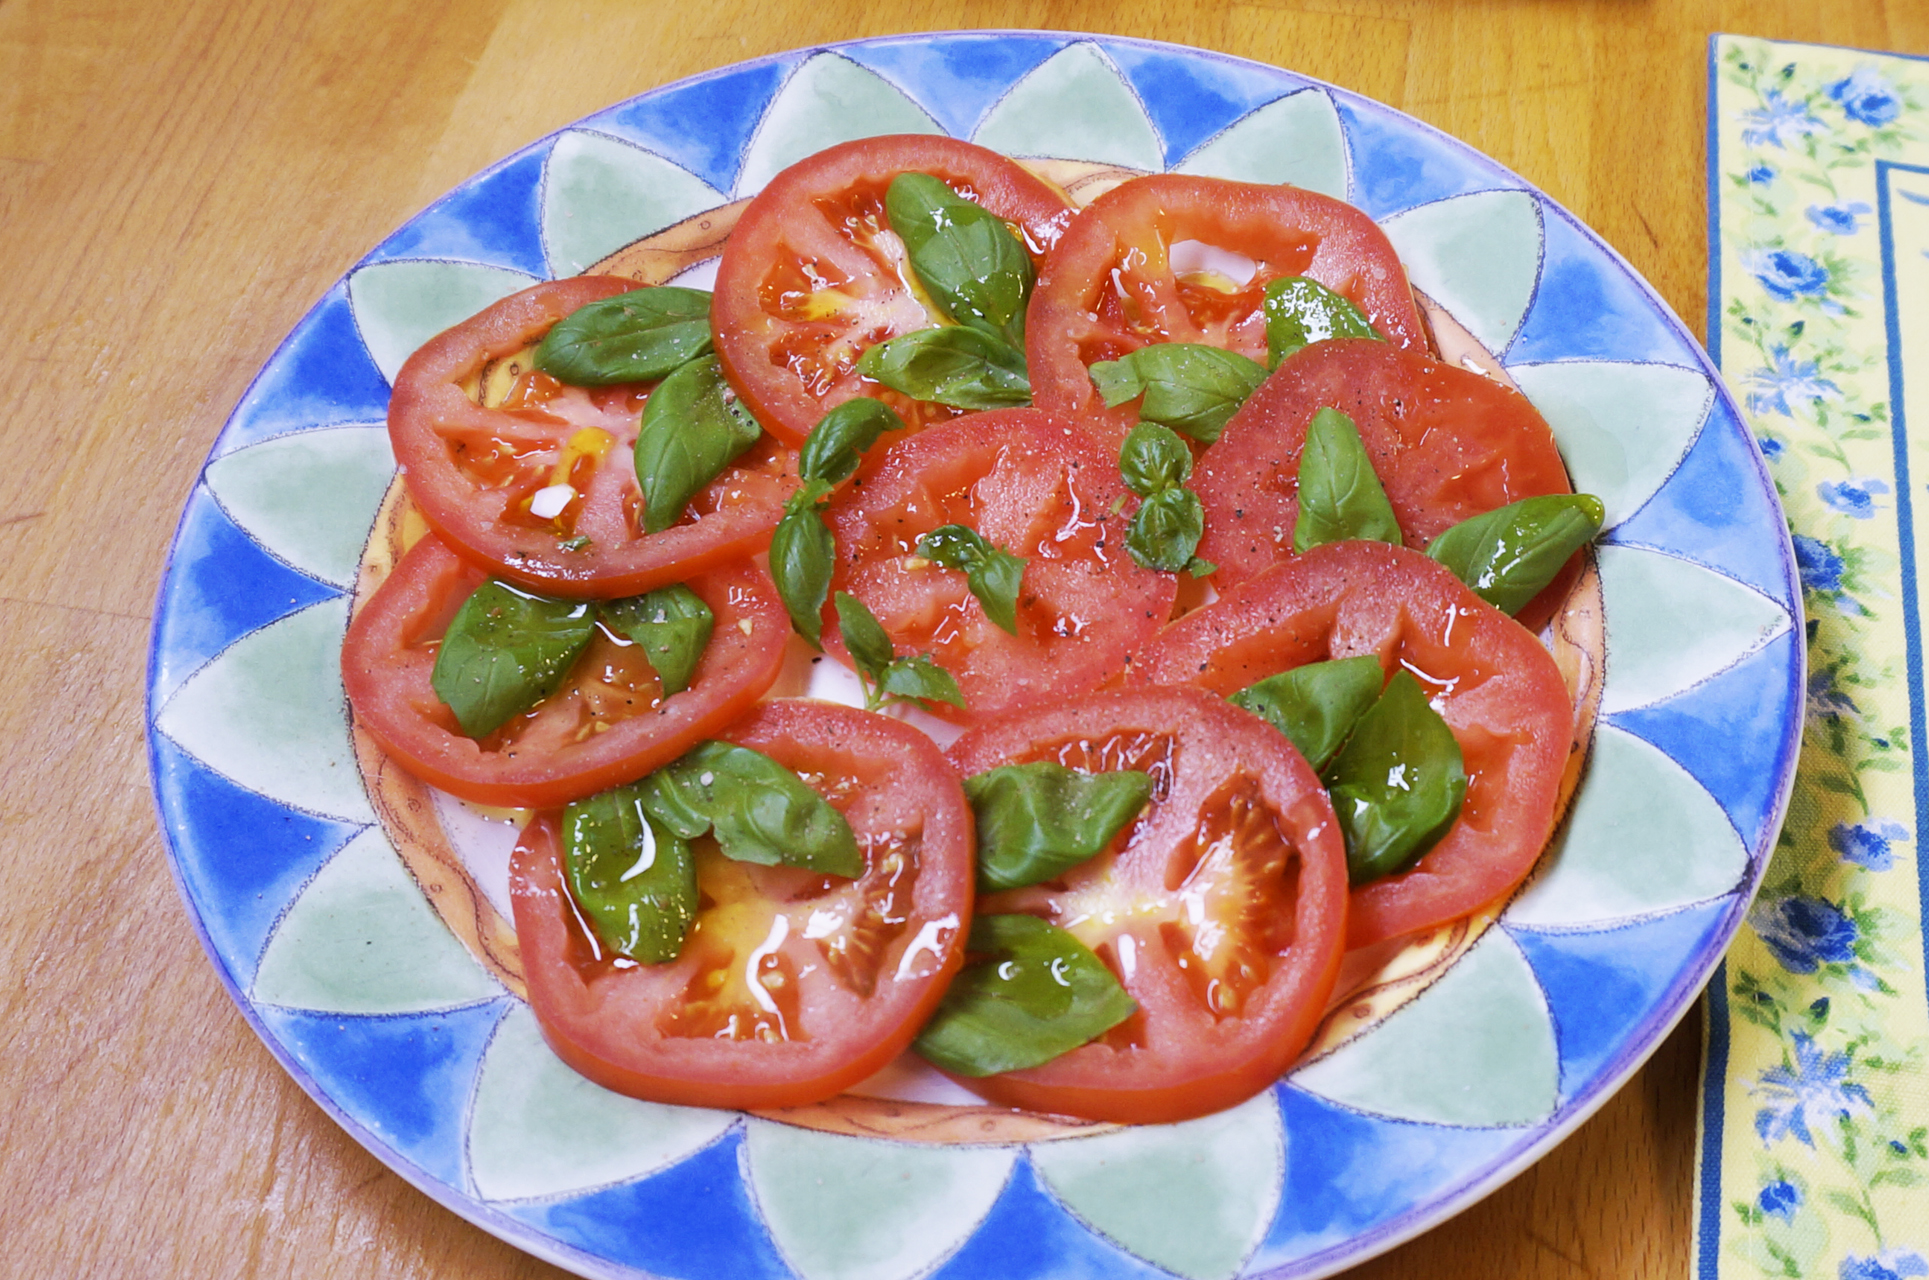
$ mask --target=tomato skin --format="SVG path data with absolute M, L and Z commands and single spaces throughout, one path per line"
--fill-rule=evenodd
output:
M 927 736 L 895 720 L 831 704 L 780 700 L 762 704 L 722 739 L 760 750 L 796 771 L 852 769 L 869 780 L 831 802 L 844 812 L 872 864 L 892 833 L 918 826 L 917 871 L 907 922 L 881 951 L 873 993 L 864 997 L 833 979 L 826 963 L 798 971 L 800 1023 L 806 1038 L 769 1041 L 666 1034 L 661 1024 L 703 972 L 703 914 L 679 958 L 663 965 L 617 969 L 583 965 L 571 956 L 584 946 L 564 884 L 555 817 L 546 814 L 528 828 L 512 859 L 511 894 L 531 1006 L 555 1052 L 577 1072 L 617 1092 L 669 1104 L 751 1109 L 805 1105 L 834 1095 L 873 1074 L 905 1049 L 960 966 L 971 914 L 975 835 L 959 780 Z M 806 876 L 789 868 L 751 868 L 748 873 L 785 903 Z M 817 948 L 796 927 L 787 931 L 782 954 L 810 958 Z M 809 912 L 808 901 L 789 903 L 793 912 Z
M 1176 575 L 1142 570 L 1128 555 L 1124 537 L 1135 506 L 1111 459 L 1080 428 L 1036 410 L 1016 409 L 974 414 L 934 426 L 890 448 L 880 465 L 834 496 L 825 514 L 839 551 L 831 590 L 853 593 L 875 613 L 902 655 L 929 652 L 957 678 L 969 710 L 934 704 L 933 713 L 964 724 L 1096 689 L 1122 673 L 1129 653 L 1164 624 L 1177 594 Z M 1028 559 L 1018 604 L 1018 636 L 998 628 L 969 593 L 964 574 L 916 557 L 918 538 L 943 524 L 969 524 L 996 545 Z M 833 607 L 826 606 L 825 648 L 847 664 Z
M 954 415 L 955 411 L 910 400 L 858 376 L 850 367 L 863 350 L 885 339 L 938 323 L 905 288 L 888 242 L 845 234 L 831 209 L 875 205 L 875 220 L 881 224 L 883 195 L 892 177 L 905 171 L 932 174 L 1018 228 L 1036 262 L 1056 242 L 1074 212 L 1061 192 L 1005 156 L 959 139 L 922 135 L 894 135 L 861 139 L 819 151 L 778 174 L 745 208 L 725 247 L 717 275 L 713 308 L 716 347 L 730 381 L 769 431 L 796 448 L 825 412 L 856 395 L 876 395 L 900 410 L 913 425 Z M 821 281 L 846 287 L 862 301 L 862 315 L 782 315 L 789 291 L 779 283 L 795 274 L 794 286 L 813 274 Z
M 640 420 L 641 386 L 589 392 L 566 388 L 557 400 L 523 410 L 483 407 L 464 387 L 490 363 L 538 342 L 553 325 L 583 305 L 638 287 L 622 277 L 588 276 L 545 282 L 511 295 L 427 342 L 410 357 L 395 379 L 388 416 L 392 445 L 411 497 L 429 524 L 459 553 L 499 576 L 542 594 L 600 599 L 636 594 L 762 550 L 781 516 L 783 500 L 797 487 L 794 454 L 767 439 L 739 458 L 691 504 L 700 514 L 658 534 L 642 535 L 632 509 L 638 499 L 632 451 Z M 582 510 L 568 529 L 517 515 L 515 507 L 565 453 L 565 442 L 582 426 L 593 426 L 614 440 L 586 483 Z M 515 451 L 514 477 L 481 476 L 458 460 L 481 457 L 483 449 Z M 567 544 L 580 533 L 591 545 L 572 549 Z
M 1150 342 L 1207 342 L 1267 363 L 1263 285 L 1280 276 L 1307 275 L 1355 302 L 1378 331 L 1399 347 L 1424 348 L 1426 335 L 1400 262 L 1385 235 L 1366 213 L 1335 199 L 1298 189 L 1165 173 L 1134 179 L 1100 196 L 1080 214 L 1045 261 L 1027 316 L 1027 355 L 1036 406 L 1096 424 L 1111 438 L 1122 438 L 1137 421 L 1134 403 L 1107 409 L 1086 372 L 1093 361 L 1116 359 Z M 1195 240 L 1244 255 L 1260 265 L 1250 281 L 1230 294 L 1178 279 L 1169 265 L 1168 248 L 1176 242 Z
M 991 896 L 979 903 L 979 912 L 1028 911 L 1079 934 L 1094 927 L 1106 935 L 1098 946 L 1142 1010 L 1119 1029 L 1035 1068 L 959 1082 L 999 1104 L 1123 1123 L 1166 1123 L 1219 1111 L 1253 1095 L 1279 1077 L 1311 1040 L 1339 972 L 1347 909 L 1347 880 L 1343 844 L 1330 802 L 1312 770 L 1290 743 L 1258 719 L 1199 689 L 1146 687 L 1103 691 L 1050 708 L 1011 715 L 965 733 L 946 754 L 966 778 L 1002 764 L 1048 758 L 1126 733 L 1165 735 L 1174 743 L 1167 784 L 1119 847 L 1067 873 L 1063 880 Z M 1185 869 L 1188 855 L 1204 866 L 1193 836 L 1233 778 L 1248 780 L 1298 861 L 1296 888 L 1287 904 L 1259 902 L 1260 928 L 1280 928 L 1273 913 L 1290 912 L 1293 923 L 1283 956 L 1273 947 L 1263 982 L 1247 992 L 1236 1013 L 1215 1017 L 1182 967 L 1166 931 L 1202 907 L 1231 934 L 1244 922 L 1224 920 L 1208 890 Z M 1092 903 L 1125 903 L 1115 924 Z M 1121 936 L 1134 938 L 1129 965 Z
M 1335 407 L 1353 419 L 1410 547 L 1421 550 L 1438 534 L 1462 520 L 1527 497 L 1572 492 L 1567 472 L 1547 423 L 1522 394 L 1488 377 L 1368 338 L 1314 343 L 1283 362 L 1229 421 L 1217 444 L 1206 452 L 1191 482 L 1206 512 L 1206 531 L 1197 554 L 1219 566 L 1215 581 L 1223 589 L 1290 555 L 1298 509 L 1298 467 L 1308 425 L 1319 407 Z
M 715 631 L 688 688 L 649 711 L 612 722 L 607 730 L 559 745 L 534 737 L 523 751 L 489 750 L 455 730 L 453 718 L 429 684 L 436 653 L 421 643 L 437 636 L 456 608 L 486 577 L 430 534 L 412 546 L 349 624 L 342 655 L 343 682 L 357 723 L 419 780 L 474 802 L 513 807 L 555 807 L 634 779 L 676 758 L 696 743 L 732 724 L 773 682 L 780 669 L 789 632 L 789 619 L 766 574 L 747 561 L 692 578 L 689 585 L 715 612 Z
M 1135 661 L 1132 679 L 1155 684 L 1191 684 L 1225 696 L 1273 674 L 1317 661 L 1373 653 L 1388 672 L 1404 665 L 1426 686 L 1462 749 L 1469 784 L 1461 814 L 1445 837 L 1404 873 L 1361 886 L 1351 894 L 1347 946 L 1357 947 L 1448 922 L 1504 897 L 1532 870 L 1551 832 L 1560 779 L 1569 751 L 1575 713 L 1555 661 L 1529 631 L 1473 594 L 1448 569 L 1418 552 L 1372 541 L 1322 545 L 1268 569 L 1168 627 Z

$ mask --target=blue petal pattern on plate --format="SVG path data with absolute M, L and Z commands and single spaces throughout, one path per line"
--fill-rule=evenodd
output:
M 1167 45 L 1029 33 L 906 36 L 771 57 L 656 90 L 540 141 L 460 187 L 371 252 L 290 334 L 235 411 L 180 525 L 155 627 L 149 694 L 151 762 L 178 881 L 224 981 L 280 1060 L 360 1141 L 455 1211 L 582 1274 L 972 1280 L 997 1276 L 1319 1276 L 1354 1264 L 1438 1220 L 1548 1148 L 1637 1063 L 1682 1012 L 1740 919 L 1786 800 L 1803 676 L 1793 561 L 1761 462 L 1702 354 L 1651 291 L 1569 215 L 1473 151 L 1384 107 L 1273 68 Z M 570 273 L 632 239 L 757 189 L 790 160 L 850 136 L 947 131 L 1025 155 L 1298 182 L 1350 198 L 1384 221 L 1421 285 L 1493 349 L 1552 420 L 1579 485 L 1608 498 L 1612 535 L 1600 554 L 1613 647 L 1591 768 L 1550 856 L 1498 925 L 1418 998 L 1256 1100 L 1205 1121 L 1015 1146 L 939 1147 L 861 1139 L 618 1098 L 578 1079 L 550 1054 L 527 1015 L 448 935 L 375 826 L 350 753 L 336 657 L 358 547 L 387 474 L 386 382 L 419 341 L 539 275 Z M 1696 626 L 1676 632 L 1661 597 L 1693 600 Z

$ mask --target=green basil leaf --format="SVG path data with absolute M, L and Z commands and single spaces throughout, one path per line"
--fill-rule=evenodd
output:
M 1216 563 L 1195 556 L 1185 565 L 1185 571 L 1191 577 L 1195 579 L 1203 578 L 1215 573 L 1218 567 Z
M 936 664 L 927 653 L 895 658 L 885 666 L 877 685 L 881 694 L 887 697 L 925 702 L 944 702 L 962 709 L 966 706 L 961 690 L 950 672 Z
M 642 647 L 661 684 L 666 697 L 686 690 L 713 632 L 715 619 L 712 609 L 689 587 L 678 583 L 640 595 L 601 603 L 599 610 L 605 623 Z
M 1032 400 L 1023 351 L 979 330 L 958 326 L 947 326 L 914 331 L 868 348 L 857 361 L 856 371 L 913 398 L 971 410 L 1029 406 Z
M 599 300 L 576 310 L 552 328 L 533 354 L 533 366 L 567 384 L 589 387 L 662 379 L 685 362 L 712 351 L 709 292 L 669 286 L 645 288 Z
M 550 599 L 525 592 L 493 578 L 478 588 L 458 609 L 439 645 L 430 683 L 438 698 L 451 708 L 464 735 L 482 738 L 554 692 L 588 644 L 594 630 L 595 604 L 587 601 Z
M 880 401 L 858 396 L 830 410 L 809 433 L 800 453 L 799 474 L 808 483 L 813 481 L 833 485 L 846 479 L 855 472 L 865 453 L 885 431 L 903 429 L 904 421 L 894 410 Z
M 1138 1006 L 1103 962 L 1068 932 L 1030 915 L 989 915 L 974 920 L 966 949 L 985 957 L 961 970 L 912 1047 L 923 1057 L 949 1072 L 975 1078 L 1036 1066 L 1091 1041 L 1130 1017 Z
M 1385 678 L 1378 659 L 1371 655 L 1308 664 L 1261 680 L 1229 696 L 1230 701 L 1264 719 L 1290 740 L 1316 771 L 1324 768 L 1346 740 L 1358 720 L 1379 698 Z
M 964 790 L 976 817 L 978 891 L 987 893 L 1049 881 L 1103 851 L 1148 802 L 1153 788 L 1149 773 L 1128 770 L 1085 773 L 1048 760 L 1018 765 L 1001 766 L 964 780 Z
M 1263 308 L 1266 318 L 1270 362 L 1273 367 L 1297 351 L 1316 342 L 1340 338 L 1367 338 L 1385 340 L 1351 301 L 1314 280 L 1303 276 L 1274 279 L 1264 290 Z
M 664 378 L 647 400 L 634 448 L 636 473 L 644 505 L 645 532 L 658 534 L 674 525 L 682 516 L 689 501 L 762 436 L 762 429 L 724 378 L 718 358 L 712 355 L 689 361 Z
M 1345 841 L 1350 883 L 1357 885 L 1407 870 L 1447 833 L 1460 812 L 1467 784 L 1462 753 L 1447 723 L 1431 705 L 1419 682 L 1405 669 L 1396 671 L 1377 701 L 1357 722 L 1350 737 L 1323 774 Z
M 835 540 L 814 505 L 787 511 L 774 530 L 769 552 L 770 575 L 797 631 L 821 650 L 822 610 L 828 596 L 834 566 Z
M 835 604 L 843 644 L 867 685 L 880 684 L 885 670 L 896 657 L 893 642 L 875 616 L 863 602 L 849 593 L 838 592 Z
M 1145 381 L 1138 373 L 1136 364 L 1128 358 L 1119 360 L 1096 362 L 1089 366 L 1088 373 L 1107 407 L 1116 407 L 1144 395 L 1146 391 Z
M 1203 533 L 1203 510 L 1199 496 L 1187 489 L 1175 487 L 1159 491 L 1142 503 L 1128 527 L 1126 543 L 1128 552 L 1141 567 L 1159 572 L 1177 572 L 1190 566 Z
M 1148 498 L 1163 490 L 1183 484 L 1193 470 L 1193 459 L 1190 449 L 1175 431 L 1162 425 L 1142 421 L 1127 436 L 1121 448 L 1119 463 L 1121 476 L 1128 488 L 1141 497 Z
M 1378 540 L 1398 545 L 1403 541 L 1399 525 L 1351 418 L 1335 409 L 1321 407 L 1309 423 L 1298 472 L 1298 513 L 1293 536 L 1294 551 L 1300 554 L 1318 545 L 1352 539 Z
M 1026 562 L 1023 558 L 995 547 L 974 530 L 962 525 L 953 524 L 940 527 L 923 536 L 918 543 L 918 554 L 943 566 L 965 572 L 969 588 L 994 623 L 1011 634 L 1017 635 L 1015 608 Z
M 656 830 L 641 801 L 641 784 L 629 784 L 568 805 L 561 821 L 564 863 L 572 895 L 602 943 L 616 953 L 651 965 L 676 959 L 700 906 L 694 858 L 687 842 L 669 832 Z
M 1427 554 L 1453 570 L 1476 594 L 1507 613 L 1515 614 L 1551 582 L 1574 552 L 1591 541 L 1600 530 L 1606 512 L 1602 503 L 1590 494 L 1535 496 L 1465 520 L 1444 531 L 1428 545 Z
M 1142 394 L 1144 398 L 1138 414 L 1141 422 L 1159 423 L 1207 445 L 1217 440 L 1228 420 L 1267 376 L 1266 367 L 1238 353 L 1203 344 L 1158 342 L 1141 348 L 1116 362 L 1094 363 L 1089 372 L 1109 408 Z M 1100 369 L 1107 363 L 1118 368 Z
M 955 322 L 984 332 L 1022 350 L 1026 309 L 1034 281 L 1034 267 L 1024 245 L 1002 219 L 970 200 L 958 195 L 941 180 L 923 173 L 902 173 L 893 179 L 885 196 L 888 223 L 905 244 L 911 268 L 931 299 Z
M 719 741 L 708 741 L 639 784 L 645 809 L 677 835 L 690 840 L 708 830 L 713 833 L 723 854 L 735 860 L 763 865 L 788 865 L 848 878 L 861 876 L 865 864 L 847 820 L 793 772 L 760 751 Z

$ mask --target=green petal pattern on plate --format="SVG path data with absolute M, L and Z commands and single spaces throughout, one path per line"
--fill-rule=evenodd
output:
M 362 338 L 381 373 L 392 384 L 403 363 L 424 342 L 493 303 L 536 282 L 534 278 L 518 271 L 472 263 L 436 260 L 396 260 L 367 265 L 353 272 L 348 281 L 350 302 Z
M 585 130 L 569 130 L 558 137 L 544 166 L 542 219 L 543 239 L 552 270 L 559 276 L 578 274 L 622 247 L 728 201 L 725 195 L 673 162 L 613 137 Z
M 801 64 L 785 83 L 768 106 L 745 157 L 735 188 L 739 198 L 760 191 L 776 174 L 798 160 L 837 143 L 887 134 L 940 134 L 944 131 L 921 106 L 874 72 L 837 53 L 817 53 Z
M 333 427 L 291 433 L 224 455 L 210 463 L 204 476 L 210 491 L 231 519 L 278 559 L 330 585 L 345 588 L 354 586 L 361 557 L 378 508 L 394 476 L 395 464 L 386 426 L 377 424 Z
M 1188 1280 L 1226 1280 L 1236 1274 L 1264 1236 L 1279 1206 L 1286 1155 L 1284 1129 L 1271 1089 L 1235 1108 L 1181 1124 L 1137 1127 L 1033 1147 L 1030 1158 L 1039 1177 L 1071 1212 L 1127 1251 Z
M 735 1112 L 654 1104 L 613 1093 L 579 1075 L 560 1060 L 543 1039 L 532 1012 L 516 1004 L 499 1023 L 482 1060 L 470 1113 L 467 1148 L 470 1176 L 476 1192 L 487 1200 L 517 1200 L 547 1197 L 635 1179 L 671 1165 L 719 1138 L 738 1121 Z
M 1067 46 L 1027 74 L 987 114 L 972 137 L 975 143 L 1013 156 L 1062 158 L 1103 162 L 1134 169 L 1157 171 L 1164 167 L 1163 146 L 1142 104 L 1111 62 L 1094 44 L 1082 42 Z
M 1661 702 L 1731 667 L 1790 629 L 1791 618 L 1777 603 L 1741 583 L 1686 560 L 1634 546 L 1603 545 L 1596 552 L 1603 587 L 1610 675 L 1604 690 L 1602 710 L 1608 714 Z
M 1175 172 L 1270 184 L 1286 183 L 1344 200 L 1349 190 L 1349 154 L 1337 109 L 1329 96 L 1318 90 L 1303 90 L 1260 107 L 1204 143 L 1173 168 Z
M 257 1002 L 274 1006 L 331 1013 L 376 1015 L 420 1012 L 469 1004 L 501 995 L 502 990 L 443 924 L 380 830 L 370 827 L 352 839 L 322 867 L 286 912 L 264 950 L 251 993 Z
M 900 1143 L 825 1133 L 751 1118 L 746 1121 L 745 1159 L 753 1194 L 783 1258 L 806 1280 L 892 1280 L 924 1274 L 963 1244 L 990 1210 L 1019 1155 L 1015 1148 L 947 1147 Z
M 1450 197 L 1384 219 L 1383 227 L 1406 267 L 1412 283 L 1442 305 L 1491 351 L 1503 352 L 1520 327 L 1537 286 L 1543 242 L 1542 216 L 1538 200 L 1526 191 L 1497 190 Z

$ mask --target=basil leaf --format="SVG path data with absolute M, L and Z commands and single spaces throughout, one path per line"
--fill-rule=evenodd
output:
M 1203 510 L 1199 496 L 1187 489 L 1176 487 L 1159 491 L 1142 503 L 1128 527 L 1126 546 L 1134 561 L 1144 568 L 1159 572 L 1177 572 L 1192 566 L 1195 552 L 1203 534 Z
M 969 199 L 959 196 L 943 181 L 923 173 L 902 173 L 893 179 L 886 194 L 886 214 L 891 228 L 905 243 L 911 268 L 929 296 L 957 324 L 977 329 L 1022 350 L 1026 309 L 1034 278 L 1034 268 L 1023 244 L 1003 220 Z
M 1145 394 L 1146 384 L 1138 372 L 1137 365 L 1129 357 L 1118 360 L 1094 362 L 1087 371 L 1107 407 L 1116 407 Z
M 1600 530 L 1606 512 L 1601 502 L 1590 494 L 1535 496 L 1465 520 L 1441 533 L 1428 545 L 1427 554 L 1453 570 L 1476 594 L 1507 613 L 1515 614 L 1551 582 L 1574 552 L 1592 540 Z
M 839 591 L 835 603 L 843 643 L 858 671 L 866 693 L 866 710 L 875 710 L 890 699 L 945 702 L 963 709 L 967 705 L 952 674 L 935 663 L 929 654 L 896 656 L 892 640 L 866 605 L 855 596 Z
M 1121 448 L 1119 463 L 1122 480 L 1136 494 L 1147 499 L 1160 491 L 1181 485 L 1191 475 L 1193 460 L 1190 449 L 1175 432 L 1164 426 L 1142 421 L 1127 436 Z
M 1031 915 L 980 915 L 973 923 L 966 949 L 987 958 L 967 966 L 953 979 L 937 1010 L 912 1045 L 920 1055 L 948 1072 L 975 1078 L 1037 1066 L 1094 1039 L 1130 1017 L 1139 1007 L 1101 960 L 1069 933 Z
M 1300 460 L 1298 479 L 1298 513 L 1293 536 L 1294 551 L 1300 554 L 1318 545 L 1352 539 L 1378 540 L 1398 545 L 1403 541 L 1399 525 L 1351 418 L 1335 409 L 1321 407 L 1310 422 Z
M 896 412 L 880 401 L 858 396 L 834 408 L 824 415 L 808 435 L 800 453 L 800 475 L 806 482 L 817 481 L 833 485 L 846 479 L 855 472 L 864 454 L 885 431 L 902 429 L 905 424 Z
M 971 410 L 1019 407 L 1031 404 L 1031 392 L 1023 351 L 979 330 L 960 326 L 947 326 L 914 331 L 868 348 L 855 364 L 858 372 L 915 399 Z
M 1275 279 L 1265 287 L 1263 304 L 1271 365 L 1275 367 L 1290 355 L 1311 344 L 1337 338 L 1368 338 L 1385 340 L 1351 301 L 1310 278 L 1301 276 Z
M 677 584 L 636 596 L 605 602 L 598 607 L 604 622 L 642 647 L 660 681 L 666 697 L 686 690 L 712 634 L 715 620 L 712 609 L 687 585 Z
M 822 609 L 827 598 L 834 567 L 835 541 L 815 505 L 788 510 L 774 531 L 769 551 L 770 570 L 775 585 L 796 630 L 815 647 L 822 648 Z
M 944 702 L 962 709 L 966 707 L 964 696 L 952 673 L 936 664 L 928 653 L 895 658 L 887 664 L 877 684 L 880 693 L 886 697 L 917 700 L 923 702 Z
M 636 473 L 644 504 L 645 532 L 660 533 L 680 520 L 689 501 L 759 439 L 763 431 L 724 378 L 718 358 L 711 354 L 686 363 L 664 378 L 647 400 L 634 448 Z
M 1199 558 L 1195 555 L 1185 566 L 1185 571 L 1191 577 L 1195 579 L 1203 578 L 1215 573 L 1218 567 L 1216 563 Z
M 836 595 L 835 608 L 839 619 L 840 633 L 844 646 L 866 682 L 872 685 L 879 684 L 885 670 L 896 657 L 893 642 L 875 616 L 861 600 L 845 591 Z
M 943 566 L 965 572 L 969 588 L 994 623 L 1011 634 L 1017 635 L 1015 608 L 1026 562 L 1023 558 L 995 547 L 974 530 L 962 525 L 953 524 L 940 527 L 924 535 L 918 543 L 918 554 Z
M 1325 767 L 1346 740 L 1358 720 L 1381 696 L 1384 677 L 1378 658 L 1371 655 L 1308 664 L 1261 680 L 1228 697 L 1232 703 L 1263 718 L 1290 740 L 1316 771 Z
M 1350 883 L 1357 885 L 1406 870 L 1446 834 L 1460 812 L 1467 784 L 1461 750 L 1445 720 L 1434 710 L 1418 681 L 1404 669 L 1396 672 L 1377 701 L 1357 722 L 1348 741 L 1323 774 L 1345 841 Z
M 577 309 L 552 328 L 532 355 L 533 366 L 567 384 L 589 387 L 662 379 L 685 362 L 711 352 L 710 293 L 677 287 L 663 286 L 640 289 L 606 298 Z
M 483 583 L 458 609 L 439 645 L 430 683 L 438 698 L 451 708 L 464 735 L 482 738 L 550 695 L 556 689 L 588 644 L 594 629 L 595 606 L 587 601 L 551 599 L 530 594 L 493 578 Z
M 1141 348 L 1115 362 L 1096 362 L 1089 371 L 1109 408 L 1143 393 L 1139 421 L 1159 423 L 1207 445 L 1216 441 L 1229 419 L 1266 377 L 1267 369 L 1244 355 L 1208 345 L 1187 343 L 1156 343 Z
M 641 801 L 641 784 L 629 784 L 568 805 L 561 821 L 564 861 L 571 893 L 602 943 L 616 953 L 651 965 L 676 959 L 700 906 L 694 858 L 687 842 L 670 833 L 655 829 Z
M 976 817 L 978 892 L 989 893 L 1048 881 L 1102 852 L 1151 797 L 1152 781 L 1149 773 L 1131 770 L 1085 773 L 1048 760 L 1018 765 L 1001 766 L 964 780 L 963 787 Z
M 788 865 L 848 878 L 861 876 L 865 864 L 847 820 L 793 772 L 760 751 L 719 741 L 708 741 L 640 783 L 643 804 L 650 815 L 687 840 L 711 830 L 727 858 L 762 865 Z

